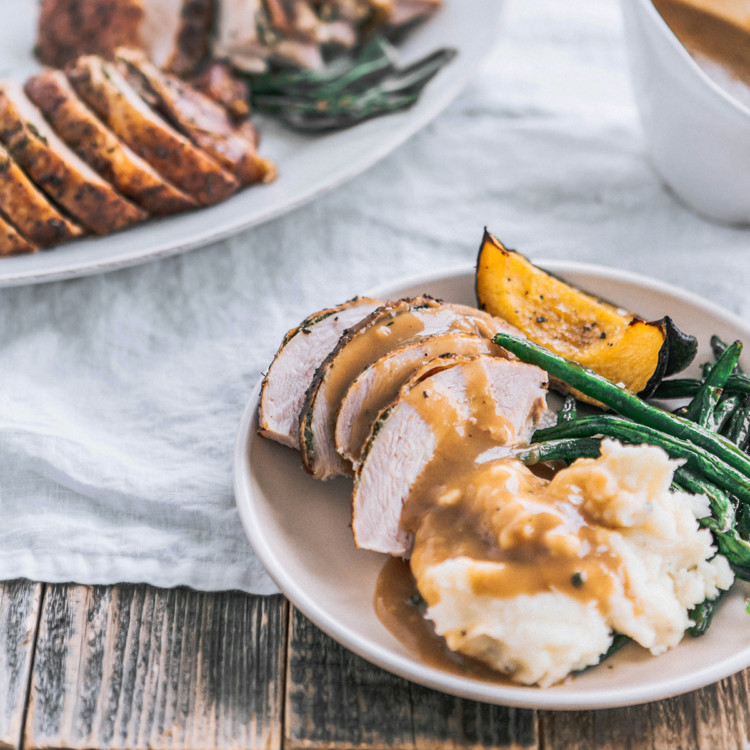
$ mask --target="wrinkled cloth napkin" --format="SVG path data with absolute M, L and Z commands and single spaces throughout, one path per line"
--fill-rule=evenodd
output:
M 233 442 L 244 405 L 284 334 L 309 313 L 403 276 L 474 260 L 485 224 L 508 244 L 536 257 L 577 259 L 634 270 L 688 288 L 745 316 L 750 310 L 750 235 L 747 230 L 713 225 L 690 213 L 665 189 L 648 163 L 629 83 L 619 9 L 615 0 L 511 0 L 498 44 L 465 92 L 434 122 L 384 160 L 351 182 L 282 218 L 219 243 L 180 256 L 100 276 L 40 286 L 0 289 L 0 577 L 87 583 L 145 582 L 161 586 L 187 585 L 202 590 L 238 589 L 263 594 L 276 590 L 246 541 L 234 503 L 231 474 Z

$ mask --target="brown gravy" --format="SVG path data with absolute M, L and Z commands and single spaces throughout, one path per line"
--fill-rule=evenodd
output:
M 327 379 L 326 396 L 329 412 L 329 424 L 332 435 L 335 428 L 335 416 L 345 392 L 356 376 L 369 365 L 399 346 L 423 336 L 451 331 L 471 333 L 490 338 L 497 330 L 486 313 L 475 311 L 461 315 L 452 307 L 433 301 L 412 304 L 408 301 L 401 301 L 393 304 L 388 313 L 383 313 L 368 326 L 358 331 L 337 354 L 330 363 Z
M 476 594 L 503 598 L 557 590 L 581 601 L 599 604 L 609 600 L 621 561 L 608 547 L 599 525 L 581 511 L 580 488 L 561 482 L 551 484 L 532 473 L 518 461 L 499 460 L 482 463 L 480 457 L 493 448 L 513 441 L 514 426 L 488 404 L 490 387 L 486 369 L 476 359 L 462 368 L 470 414 L 464 413 L 453 389 L 441 390 L 418 386 L 408 394 L 409 403 L 431 427 L 436 439 L 435 454 L 412 487 L 401 514 L 401 527 L 415 537 L 412 561 L 415 576 L 421 581 L 424 570 L 449 558 L 466 557 L 476 561 L 491 561 L 497 564 L 472 574 L 471 584 Z M 431 604 L 439 598 L 439 592 L 421 591 Z
M 702 56 L 720 65 L 733 77 L 750 86 L 750 3 L 743 0 L 653 0 L 654 5 L 674 33 L 691 55 L 700 61 Z
M 390 558 L 383 567 L 377 580 L 374 604 L 376 615 L 389 632 L 425 665 L 464 677 L 507 685 L 514 684 L 509 678 L 477 662 L 449 649 L 442 638 L 436 634 L 430 622 L 423 615 L 423 608 L 418 602 L 420 598 L 408 562 L 397 558 Z

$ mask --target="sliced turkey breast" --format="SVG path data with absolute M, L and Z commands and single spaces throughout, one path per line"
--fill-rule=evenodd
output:
M 250 94 L 249 86 L 246 80 L 234 76 L 229 65 L 222 61 L 212 60 L 203 65 L 198 75 L 190 80 L 191 85 L 222 105 L 235 122 L 241 122 L 249 125 L 250 108 L 249 104 Z M 257 148 L 258 139 L 257 134 L 251 126 L 252 139 Z
M 189 76 L 195 74 L 201 65 L 210 55 L 216 2 L 221 0 L 183 0 L 180 22 L 177 35 L 175 49 L 165 68 L 178 76 Z
M 440 474 L 451 470 L 452 463 L 464 467 L 467 461 L 480 460 L 483 453 L 495 446 L 527 442 L 546 407 L 547 374 L 540 369 L 517 361 L 482 355 L 475 357 L 445 357 L 427 364 L 404 384 L 394 402 L 382 412 L 374 424 L 362 453 L 362 459 L 355 474 L 352 525 L 355 542 L 358 547 L 399 556 L 407 555 L 412 547 L 409 518 L 403 524 L 402 511 L 408 500 L 407 510 L 417 517 L 420 494 L 440 491 Z
M 39 111 L 27 98 L 20 85 L 13 82 L 0 83 L 0 138 L 13 158 L 27 173 L 42 190 L 91 231 L 97 234 L 106 234 L 145 219 L 147 214 L 118 193 L 62 141 L 49 126 Z
M 336 416 L 343 397 L 352 380 L 376 360 L 393 350 L 409 342 L 439 333 L 461 331 L 490 338 L 501 330 L 510 330 L 512 326 L 472 307 L 443 303 L 428 297 L 419 297 L 387 303 L 348 331 L 318 369 L 306 397 L 300 420 L 300 445 L 304 468 L 316 478 L 328 479 L 338 475 L 351 473 L 351 467 L 336 453 L 335 442 Z
M 112 184 L 116 189 L 139 205 L 151 215 L 165 215 L 185 210 L 197 206 L 196 201 L 178 188 L 170 183 L 125 144 L 80 100 L 62 71 L 49 69 L 30 78 L 25 85 L 25 92 L 41 111 L 64 142 L 71 148 L 101 176 Z
M 213 204 L 229 197 L 238 187 L 237 180 L 208 155 L 179 133 L 147 105 L 114 65 L 96 56 L 83 56 L 67 69 L 68 78 L 76 91 L 113 132 L 160 173 L 203 205 Z
M 444 354 L 467 355 L 489 354 L 507 357 L 507 353 L 489 339 L 469 333 L 451 332 L 427 337 L 395 349 L 374 362 L 360 373 L 350 384 L 341 402 L 336 419 L 335 442 L 339 455 L 355 467 L 359 460 L 362 448 L 376 417 L 396 396 L 401 386 L 418 369 L 430 361 Z
M 139 29 L 139 42 L 150 58 L 158 66 L 167 69 L 171 60 L 177 49 L 179 32 L 182 24 L 182 12 L 184 0 L 142 0 L 143 6 L 143 21 Z M 110 48 L 110 52 L 116 48 Z
M 136 45 L 140 43 L 140 33 L 144 16 L 143 0 L 42 0 L 39 16 L 37 43 L 35 49 L 39 59 L 45 64 L 60 68 L 82 54 L 105 54 L 121 45 Z
M 0 144 L 0 209 L 6 217 L 12 216 L 14 224 L 27 240 L 40 247 L 44 247 L 75 238 L 83 234 L 82 228 L 64 216 L 34 184 L 10 156 L 4 147 Z
M 0 256 L 5 256 L 30 253 L 36 252 L 39 248 L 24 238 L 12 224 L 0 214 Z
M 196 72 L 201 63 L 209 55 L 214 14 L 214 0 L 143 0 L 144 18 L 139 30 L 141 46 L 155 65 L 181 76 L 189 76 Z
M 267 50 L 259 36 L 258 29 L 259 20 L 265 12 L 261 0 L 220 0 L 218 5 L 213 48 L 213 53 L 217 58 L 230 60 L 237 68 L 249 73 L 261 73 L 267 70 Z
M 272 179 L 276 172 L 272 163 L 257 154 L 254 136 L 250 137 L 232 121 L 225 107 L 175 76 L 161 71 L 138 50 L 128 49 L 118 49 L 116 55 L 127 79 L 151 106 L 177 129 L 183 133 L 232 173 L 243 186 Z
M 333 348 L 346 329 L 360 321 L 380 305 L 379 301 L 368 298 L 355 298 L 338 306 L 320 311 L 307 318 L 296 328 L 287 333 L 262 383 L 259 410 L 259 433 L 284 445 L 299 449 L 299 420 L 306 392 L 310 386 L 316 370 Z

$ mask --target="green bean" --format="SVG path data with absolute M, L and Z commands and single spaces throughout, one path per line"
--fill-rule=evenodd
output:
M 721 356 L 728 346 L 719 336 L 714 334 L 710 339 L 710 345 L 715 359 L 718 360 Z M 738 362 L 733 370 L 738 374 L 744 372 Z
M 717 431 L 712 426 L 714 410 L 719 401 L 723 391 L 718 387 L 708 386 L 705 380 L 698 392 L 690 403 L 686 406 L 683 417 L 713 432 Z
M 695 396 L 702 384 L 702 380 L 695 378 L 677 378 L 662 381 L 651 396 L 655 399 L 667 400 Z M 750 394 L 750 376 L 743 373 L 734 373 L 728 379 L 724 389 L 725 393 Z
M 750 539 L 750 514 L 744 505 L 737 508 L 737 520 L 734 526 L 734 528 L 741 538 L 745 540 Z
M 560 460 L 571 461 L 583 457 L 599 457 L 601 440 L 597 438 L 573 438 L 569 439 L 550 440 L 543 443 L 536 443 L 517 449 L 512 455 L 526 464 L 531 465 L 545 461 Z
M 731 375 L 727 381 L 725 389 L 727 392 L 736 393 L 750 394 L 750 376 L 743 373 Z
M 675 482 L 681 489 L 694 494 L 702 494 L 707 495 L 713 515 L 699 520 L 702 526 L 712 531 L 719 550 L 727 559 L 736 575 L 744 580 L 750 580 L 750 543 L 742 538 L 737 521 L 733 504 L 729 495 L 684 467 L 678 468 L 675 474 Z M 747 506 L 740 506 L 740 514 L 745 515 Z
M 727 532 L 733 528 L 736 520 L 734 506 L 728 494 L 707 481 L 697 474 L 684 466 L 679 466 L 675 472 L 675 483 L 682 489 L 692 494 L 704 494 L 709 500 L 713 524 L 708 524 L 712 530 L 721 533 Z
M 650 426 L 636 423 L 618 416 L 608 415 L 596 415 L 535 431 L 532 440 L 536 443 L 545 443 L 543 441 L 575 437 L 592 437 L 598 435 L 615 438 L 625 443 L 657 445 L 665 450 L 672 458 L 684 458 L 689 469 L 701 474 L 717 486 L 732 492 L 744 502 L 750 503 L 750 478 L 715 455 L 686 440 L 664 433 Z
M 718 605 L 726 592 L 720 589 L 720 593 L 714 599 L 707 599 L 693 608 L 688 613 L 689 618 L 693 624 L 686 630 L 692 637 L 698 637 L 704 635 L 708 628 L 712 620 Z
M 720 399 L 727 381 L 735 368 L 742 350 L 742 343 L 736 340 L 732 345 L 725 348 L 715 363 L 706 372 L 704 381 L 693 399 L 687 407 L 686 418 L 714 431 L 714 411 Z
M 734 413 L 740 408 L 742 402 L 738 395 L 731 395 L 719 401 L 714 410 L 713 416 L 709 428 L 715 432 L 722 432 L 729 422 Z
M 384 114 L 410 108 L 417 100 L 422 90 L 444 65 L 455 57 L 455 50 L 444 48 L 430 54 L 405 67 L 397 66 L 394 48 L 385 40 L 377 39 L 363 46 L 349 58 L 339 58 L 321 71 L 276 71 L 251 78 L 251 103 L 254 108 L 274 115 L 293 128 L 304 131 L 317 132 L 338 129 Z
M 493 339 L 496 343 L 514 354 L 523 361 L 537 365 L 554 377 L 566 382 L 570 386 L 621 414 L 680 440 L 687 444 L 692 443 L 717 457 L 736 470 L 742 478 L 742 484 L 747 485 L 746 477 L 750 475 L 750 458 L 735 445 L 725 438 L 687 420 L 652 406 L 630 392 L 583 366 L 559 356 L 532 342 L 499 332 Z
M 694 396 L 699 390 L 702 384 L 701 379 L 691 378 L 680 378 L 678 379 L 664 380 L 660 382 L 651 397 L 657 399 L 667 400 L 690 397 Z
M 732 414 L 725 428 L 724 433 L 728 439 L 744 450 L 750 438 L 750 402 L 746 398 Z
M 746 581 L 750 581 L 750 543 L 742 538 L 733 530 L 727 532 L 714 534 L 720 553 L 724 555 L 729 562 L 732 569 L 737 577 Z

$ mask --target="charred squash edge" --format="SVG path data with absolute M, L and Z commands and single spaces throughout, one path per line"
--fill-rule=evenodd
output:
M 636 394 L 645 399 L 651 395 L 663 378 L 685 369 L 695 357 L 698 345 L 696 338 L 681 331 L 670 317 L 650 322 L 644 321 L 632 313 L 621 317 L 623 326 L 629 326 L 644 323 L 659 329 L 664 340 L 656 355 L 656 361 L 644 387 Z M 481 288 L 482 260 L 484 253 L 489 247 L 507 255 L 511 253 L 521 258 L 543 274 L 563 283 L 570 288 L 572 295 L 583 294 L 610 308 L 619 308 L 619 306 L 602 299 L 596 295 L 581 289 L 535 265 L 524 255 L 506 247 L 493 235 L 485 229 L 477 258 L 475 277 L 475 292 L 479 308 L 499 317 L 504 317 L 488 306 L 486 299 L 482 299 Z M 592 368 L 591 358 L 587 358 L 586 364 Z M 623 378 L 619 380 L 624 383 L 633 378 Z M 524 331 L 533 342 L 534 337 Z M 593 369 L 597 369 L 594 362 Z

